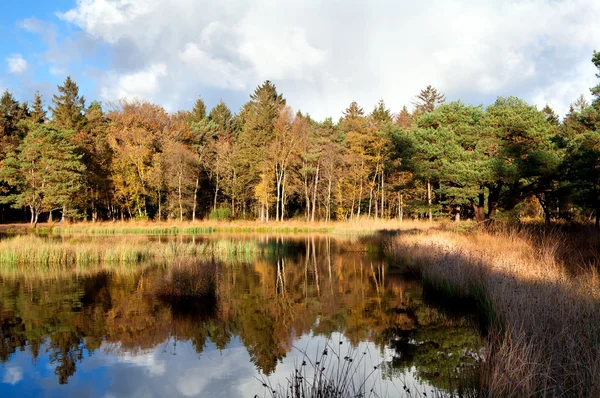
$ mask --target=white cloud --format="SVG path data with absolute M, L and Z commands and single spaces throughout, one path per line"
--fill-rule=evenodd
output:
M 18 74 L 23 73 L 27 69 L 28 65 L 27 61 L 26 61 L 21 54 L 13 54 L 6 59 L 8 66 L 9 72 L 12 74 Z
M 113 81 L 103 88 L 101 94 L 104 99 L 109 100 L 117 98 L 124 98 L 128 99 L 141 98 L 146 98 L 151 97 L 158 92 L 161 82 L 161 78 L 167 76 L 167 66 L 163 63 L 153 64 L 142 70 L 133 73 L 120 75 L 114 75 L 112 78 Z
M 421 2 L 375 0 L 370 2 L 308 0 L 301 2 L 280 2 L 269 0 L 215 2 L 180 0 L 78 0 L 76 7 L 60 15 L 64 20 L 76 25 L 91 37 L 113 46 L 113 67 L 107 72 L 100 91 L 108 97 L 138 95 L 163 104 L 167 102 L 175 106 L 189 106 L 195 95 L 231 89 L 244 99 L 263 79 L 272 79 L 293 106 L 320 118 L 331 115 L 338 116 L 351 100 L 356 100 L 368 110 L 382 97 L 394 111 L 409 103 L 419 90 L 429 84 L 436 86 L 451 99 L 480 102 L 498 95 L 519 95 L 533 103 L 549 102 L 561 114 L 579 94 L 567 99 L 575 90 L 591 86 L 595 78 L 588 64 L 593 50 L 600 42 L 600 2 L 593 0 L 504 0 L 448 2 L 444 0 Z
M 3 383 L 12 384 L 12 385 L 16 384 L 23 379 L 23 372 L 20 366 L 10 366 L 6 368 L 6 371 L 3 378 Z
M 580 95 L 584 95 L 585 99 L 591 100 L 590 87 L 595 86 L 597 83 L 595 76 L 596 70 L 591 62 L 586 62 L 576 66 L 566 75 L 566 79 L 557 81 L 536 89 L 533 93 L 532 103 L 541 109 L 547 104 L 551 106 L 554 110 L 561 110 L 561 117 L 565 114 L 571 105 Z
M 65 68 L 63 68 L 55 66 L 51 66 L 49 70 L 49 73 L 55 76 L 63 76 L 67 75 L 67 72 Z

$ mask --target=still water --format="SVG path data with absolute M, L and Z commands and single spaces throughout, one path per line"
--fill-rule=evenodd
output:
M 0 396 L 174 397 L 237 397 L 272 396 L 272 390 L 284 391 L 290 378 L 299 368 L 310 376 L 316 361 L 324 361 L 323 353 L 329 352 L 329 367 L 352 360 L 353 378 L 369 396 L 407 396 L 406 387 L 414 394 L 450 391 L 465 383 L 469 369 L 476 368 L 482 345 L 473 316 L 466 312 L 449 311 L 448 306 L 431 299 L 415 276 L 385 262 L 377 243 L 364 243 L 318 236 L 253 238 L 271 250 L 241 254 L 226 253 L 227 243 L 250 237 L 193 237 L 218 242 L 222 250 L 193 260 L 196 267 L 216 266 L 211 293 L 193 297 L 167 297 L 155 294 L 154 287 L 166 278 L 172 264 L 154 263 L 110 269 L 85 269 L 74 267 L 72 271 L 0 272 Z M 151 245 L 163 245 L 176 238 L 136 237 Z M 130 237 L 88 238 L 106 246 Z

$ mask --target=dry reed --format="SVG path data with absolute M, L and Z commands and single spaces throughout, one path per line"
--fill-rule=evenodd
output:
M 165 276 L 155 287 L 153 294 L 161 297 L 170 298 L 187 298 L 208 296 L 214 294 L 216 281 L 217 263 L 213 261 L 200 263 L 196 260 L 188 258 L 189 259 L 182 259 L 170 265 Z
M 401 236 L 393 240 L 388 250 L 398 264 L 413 268 L 421 274 L 425 282 L 449 295 L 474 297 L 490 322 L 486 357 L 482 371 L 482 391 L 489 396 L 600 396 L 600 279 L 594 267 L 581 268 L 577 273 L 568 272 L 563 263 L 558 260 L 564 241 L 559 235 L 525 234 L 523 230 L 492 233 L 480 232 L 467 234 L 431 230 L 412 235 Z

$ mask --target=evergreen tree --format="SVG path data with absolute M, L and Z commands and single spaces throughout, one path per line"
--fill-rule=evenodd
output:
M 591 88 L 591 93 L 593 94 L 594 98 L 593 105 L 597 111 L 600 111 L 600 81 L 595 87 Z M 596 75 L 596 77 L 600 78 L 600 52 L 598 51 L 594 51 L 592 59 L 592 62 L 596 68 L 597 68 L 598 72 Z
M 250 101 L 244 105 L 241 116 L 243 121 L 243 126 L 238 138 L 238 144 L 239 148 L 237 162 L 239 170 L 238 175 L 243 178 L 245 186 L 252 186 L 258 184 L 260 179 L 260 175 L 264 172 L 263 167 L 268 155 L 268 147 L 274 136 L 274 129 L 273 124 L 279 113 L 280 109 L 286 102 L 282 95 L 278 93 L 274 84 L 267 80 L 262 85 L 258 86 L 250 97 Z
M 359 118 L 363 116 L 364 116 L 364 111 L 362 107 L 360 107 L 356 101 L 353 101 L 349 106 L 343 113 L 343 115 L 342 119 L 346 119 L 346 120 Z
M 76 83 L 68 76 L 62 86 L 58 86 L 59 95 L 54 95 L 52 101 L 54 106 L 50 108 L 54 125 L 60 128 L 75 130 L 80 128 L 83 120 L 83 112 L 85 108 L 85 98 L 79 95 L 79 89 Z
M 571 107 L 571 111 L 565 121 L 565 128 L 571 138 L 568 148 L 566 166 L 568 173 L 568 179 L 574 191 L 574 199 L 585 209 L 591 209 L 595 214 L 595 226 L 600 229 L 600 83 L 591 89 L 594 98 L 591 105 L 588 105 L 583 96 Z M 600 52 L 595 51 L 592 60 L 599 72 L 595 75 L 600 79 Z
M 218 126 L 220 131 L 228 134 L 232 133 L 233 127 L 233 117 L 231 112 L 225 103 L 221 100 L 216 106 L 212 108 L 208 116 L 209 120 L 214 122 Z
M 402 128 L 406 128 L 410 127 L 413 121 L 413 116 L 408 110 L 406 106 L 403 106 L 402 110 L 399 112 L 395 120 L 395 122 L 398 126 Z
M 0 160 L 17 147 L 24 134 L 23 130 L 19 125 L 21 118 L 22 120 L 23 112 L 22 108 L 10 92 L 5 91 L 0 99 Z
M 558 126 L 560 122 L 559 117 L 554 111 L 547 103 L 544 108 L 542 110 L 546 118 L 546 120 L 555 126 Z
M 417 113 L 426 113 L 431 112 L 438 106 L 445 103 L 445 95 L 441 93 L 435 88 L 429 85 L 424 89 L 420 92 L 418 96 L 417 94 L 416 100 L 413 104 Z
M 3 167 L 0 171 L 0 177 L 16 188 L 17 192 L 0 198 L 3 203 L 11 203 L 17 208 L 25 206 L 29 208 L 31 215 L 31 223 L 35 225 L 38 221 L 41 212 L 64 208 L 72 202 L 83 187 L 85 167 L 81 161 L 81 155 L 76 154 L 76 147 L 70 143 L 70 132 L 42 125 L 36 125 L 27 135 L 16 151 L 9 154 L 3 163 Z
M 190 115 L 190 121 L 193 122 L 199 122 L 206 118 L 206 107 L 204 102 L 202 98 L 198 98 L 195 103 Z
M 371 114 L 373 120 L 378 123 L 386 123 L 392 121 L 392 116 L 391 112 L 385 105 L 385 104 L 382 98 L 375 107 Z
M 35 94 L 34 99 L 30 113 L 30 120 L 35 123 L 40 124 L 45 123 L 47 119 L 46 115 L 46 111 L 44 108 L 43 100 L 38 90 Z
M 21 108 L 19 104 L 15 99 L 11 93 L 6 90 L 0 99 L 0 136 L 9 136 L 14 135 L 16 129 L 16 125 L 19 120 L 21 113 Z
M 99 216 L 99 209 L 101 202 L 110 199 L 111 196 L 110 163 L 112 159 L 112 153 L 108 144 L 106 132 L 108 125 L 108 120 L 102 109 L 102 103 L 93 100 L 85 111 L 81 129 L 77 131 L 73 137 L 73 143 L 77 145 L 79 153 L 82 155 L 82 161 L 86 168 L 85 172 L 87 193 L 76 203 L 83 209 L 88 210 L 93 221 L 96 221 Z

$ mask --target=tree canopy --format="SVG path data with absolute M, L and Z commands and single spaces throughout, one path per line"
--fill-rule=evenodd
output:
M 405 106 L 395 115 L 381 99 L 368 114 L 356 100 L 350 103 L 336 123 L 330 118 L 320 122 L 289 107 L 282 93 L 267 79 L 251 93 L 247 101 L 235 115 L 222 100 L 208 110 L 201 97 L 189 109 L 170 113 L 158 105 L 145 101 L 119 100 L 109 108 L 94 100 L 87 107 L 75 81 L 68 76 L 47 110 L 42 96 L 36 92 L 30 105 L 16 100 L 7 90 L 0 99 L 0 187 L 2 220 L 19 219 L 21 213 L 9 210 L 8 206 L 26 207 L 30 221 L 53 210 L 89 220 L 129 218 L 194 220 L 219 214 L 272 221 L 295 217 L 310 221 L 370 218 L 470 218 L 486 224 L 500 217 L 540 216 L 548 222 L 562 218 L 582 221 L 600 218 L 599 130 L 600 124 L 600 83 L 591 88 L 592 102 L 578 97 L 562 120 L 549 105 L 539 109 L 516 97 L 499 97 L 489 106 L 467 104 L 460 101 L 446 101 L 446 95 L 430 84 L 416 95 L 412 110 Z M 38 167 L 50 169 L 59 161 L 70 165 L 74 184 L 62 184 Z M 594 52 L 592 59 L 600 77 L 600 53 Z M 39 181 L 44 181 L 44 194 L 39 193 Z M 26 174 L 30 163 L 37 167 Z M 62 148 L 54 155 L 49 148 Z M 67 173 L 56 168 L 56 175 Z M 32 164 L 31 157 L 41 157 Z

